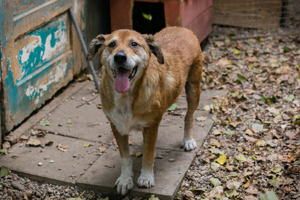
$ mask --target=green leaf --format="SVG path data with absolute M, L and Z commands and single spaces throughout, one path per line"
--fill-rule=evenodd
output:
M 88 147 L 92 145 L 89 143 L 85 143 L 84 142 L 83 147 Z
M 216 186 L 220 186 L 221 185 L 221 181 L 217 178 L 210 178 L 209 180 L 212 185 L 216 187 Z
M 221 165 L 215 162 L 211 162 L 211 169 L 214 169 L 212 170 L 217 171 Z
M 290 102 L 294 100 L 295 99 L 295 95 L 292 94 L 287 96 L 286 95 L 285 100 L 286 100 Z
M 259 197 L 259 200 L 278 200 L 278 198 L 275 192 L 271 191 L 268 191 L 266 192 Z
M 40 126 L 50 126 L 50 122 L 46 120 L 42 120 L 41 122 L 40 120 Z
M 257 159 L 255 155 L 250 155 L 250 156 L 255 162 Z
M 234 55 L 239 55 L 240 53 L 241 52 L 237 49 L 234 49 Z
M 280 111 L 277 109 L 273 107 L 269 107 L 267 110 L 272 113 L 272 115 L 276 116 L 280 115 Z
M 68 119 L 66 123 L 66 124 L 71 125 L 72 124 L 72 120 L 70 119 Z
M 269 183 L 270 184 L 274 187 L 276 187 L 276 185 L 279 180 L 280 179 L 273 178 L 273 179 L 268 181 Z
M 257 132 L 258 133 L 262 132 L 264 129 L 263 130 L 263 126 L 264 125 L 255 123 L 251 125 L 251 128 Z
M 158 197 L 154 197 L 156 196 L 152 194 L 148 200 L 159 200 L 159 198 Z
M 0 149 L 0 154 L 7 154 L 7 149 Z
M 237 79 L 234 81 L 240 84 L 242 84 L 247 81 L 247 78 L 244 76 L 240 74 L 237 74 Z
M 239 155 L 235 156 L 235 159 L 241 162 L 243 162 L 247 161 L 247 158 L 242 154 L 237 154 Z
M 229 135 L 235 135 L 235 132 L 231 131 L 232 130 L 228 130 L 224 132 L 224 134 Z
M 174 111 L 178 106 L 179 105 L 175 103 L 171 105 L 168 109 L 168 111 Z
M 150 14 L 142 13 L 143 18 L 149 21 L 152 21 L 152 15 Z
M 284 46 L 283 49 L 283 53 L 286 53 L 291 51 L 291 49 L 286 46 Z
M 280 166 L 275 166 L 273 170 L 271 171 L 274 173 L 279 173 L 282 169 L 282 167 Z
M 293 122 L 294 120 L 294 122 L 299 119 L 300 119 L 300 115 L 298 114 L 299 115 L 294 115 L 292 119 Z
M 270 97 L 266 97 L 262 96 L 261 99 L 263 101 L 267 104 L 270 105 L 273 103 L 276 103 L 277 102 L 277 98 L 274 96 Z
M 0 178 L 3 177 L 4 177 L 9 174 L 9 170 L 5 167 L 3 165 L 0 170 Z

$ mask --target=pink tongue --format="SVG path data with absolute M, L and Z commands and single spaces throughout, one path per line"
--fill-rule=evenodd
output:
M 130 86 L 130 81 L 128 77 L 129 77 L 129 72 L 123 73 L 121 73 L 117 72 L 115 80 L 115 90 L 120 93 L 124 93 L 128 91 Z

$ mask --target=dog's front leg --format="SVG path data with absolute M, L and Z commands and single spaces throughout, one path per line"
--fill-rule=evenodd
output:
M 154 174 L 153 170 L 154 164 L 155 150 L 155 146 L 157 137 L 158 127 L 158 123 L 157 125 L 149 127 L 150 128 L 144 128 L 143 132 L 144 144 L 144 150 L 142 164 L 141 173 L 138 179 L 138 186 L 148 188 L 154 186 Z
M 134 187 L 133 180 L 132 161 L 129 154 L 128 137 L 128 135 L 120 135 L 120 134 L 116 129 L 112 123 L 111 127 L 116 140 L 118 145 L 121 158 L 121 173 L 120 177 L 117 180 L 115 184 L 118 193 L 124 195 L 130 190 Z

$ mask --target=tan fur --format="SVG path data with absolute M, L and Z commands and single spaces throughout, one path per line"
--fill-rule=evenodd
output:
M 96 44 L 100 46 L 99 52 L 102 64 L 102 79 L 100 87 L 100 94 L 104 111 L 111 123 L 113 132 L 119 147 L 121 158 L 130 159 L 128 147 L 128 132 L 134 129 L 142 130 L 144 138 L 144 148 L 143 161 L 141 175 L 138 181 L 139 186 L 146 187 L 150 187 L 155 184 L 149 177 L 153 171 L 155 148 L 158 127 L 164 112 L 171 106 L 182 91 L 185 85 L 187 95 L 188 109 L 185 119 L 185 128 L 184 139 L 187 143 L 185 147 L 188 150 L 192 150 L 196 144 L 193 140 L 192 132 L 193 114 L 199 103 L 200 91 L 200 84 L 202 68 L 202 56 L 199 42 L 195 35 L 189 30 L 178 27 L 172 27 L 164 29 L 153 36 L 142 35 L 132 30 L 122 30 L 116 31 L 109 35 L 99 35 L 98 38 L 92 41 L 89 48 L 90 53 L 93 54 L 98 50 L 94 48 Z M 114 88 L 114 80 L 111 70 L 111 57 L 120 51 L 124 51 L 128 57 L 136 59 L 137 63 L 141 62 L 136 77 L 131 80 L 129 92 L 124 93 L 117 93 Z M 121 171 L 121 175 L 116 184 L 118 192 L 124 194 L 132 186 L 124 180 L 126 175 Z M 139 44 L 138 48 L 134 48 L 129 45 L 132 40 Z M 116 41 L 116 45 L 113 49 L 108 46 L 112 41 Z M 163 62 L 164 59 L 164 64 L 158 64 Z

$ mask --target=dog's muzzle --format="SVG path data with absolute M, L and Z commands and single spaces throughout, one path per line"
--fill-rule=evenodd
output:
M 122 93 L 126 92 L 129 90 L 130 84 L 131 79 L 135 76 L 137 71 L 138 65 L 137 65 L 133 67 L 128 64 L 128 62 L 130 63 L 127 56 L 123 51 L 120 51 L 116 53 L 113 58 L 114 59 L 115 67 L 116 68 L 112 69 L 113 75 L 115 79 L 115 88 L 117 92 Z

